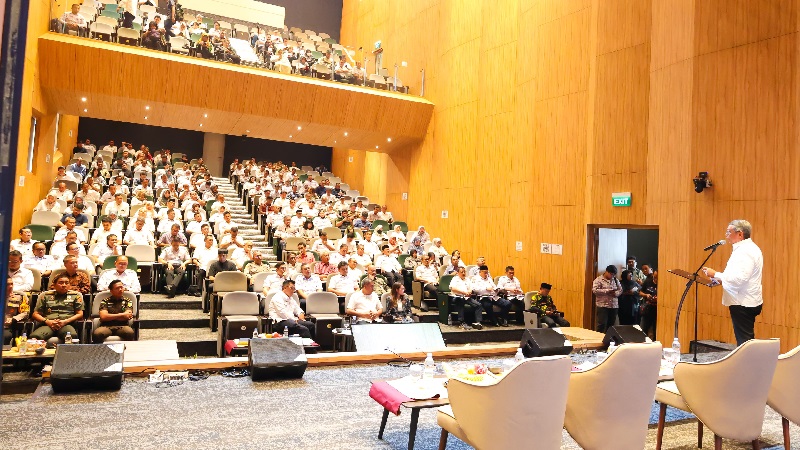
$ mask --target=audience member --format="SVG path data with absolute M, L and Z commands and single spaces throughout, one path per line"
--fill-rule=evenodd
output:
M 287 328 L 290 334 L 299 334 L 301 337 L 314 339 L 315 329 L 314 324 L 305 320 L 305 314 L 294 298 L 295 290 L 295 282 L 291 280 L 285 280 L 282 284 L 281 290 L 272 296 L 269 307 L 269 316 L 274 322 L 273 329 L 280 330 Z
M 530 311 L 537 314 L 541 322 L 550 328 L 557 327 L 569 327 L 570 323 L 563 318 L 563 313 L 558 310 L 552 298 L 549 294 L 552 287 L 549 283 L 541 283 L 539 291 L 532 296 Z
M 374 293 L 374 288 L 373 281 L 366 277 L 361 283 L 361 290 L 352 293 L 346 306 L 346 315 L 356 317 L 358 322 L 377 322 L 381 321 L 381 315 L 383 310 L 379 296 Z
M 129 324 L 130 320 L 133 319 L 133 306 L 132 301 L 124 296 L 125 288 L 124 283 L 119 280 L 114 280 L 109 283 L 110 296 L 102 300 L 99 307 L 99 313 L 100 325 L 92 331 L 92 340 L 96 343 L 101 343 L 112 336 L 117 336 L 124 341 L 131 341 L 135 339 L 135 333 L 133 329 Z
M 466 275 L 466 268 L 459 266 L 456 270 L 456 275 L 450 280 L 450 296 L 453 297 L 457 310 L 458 320 L 461 324 L 461 327 L 467 330 L 474 328 L 480 330 L 483 328 L 481 324 L 483 311 L 482 303 L 473 295 L 473 289 L 471 281 Z M 471 326 L 466 316 L 466 308 L 468 305 L 472 310 L 472 319 Z
M 43 340 L 47 340 L 56 335 L 62 343 L 68 332 L 71 336 L 79 338 L 76 328 L 72 324 L 82 319 L 84 307 L 82 295 L 78 292 L 69 290 L 69 280 L 65 274 L 55 276 L 53 281 L 54 289 L 43 292 L 39 297 L 36 308 L 31 317 L 36 321 L 37 326 L 31 334 L 31 338 Z
M 107 290 L 110 282 L 116 279 L 121 281 L 125 285 L 125 290 L 137 294 L 141 292 L 141 288 L 137 273 L 134 270 L 128 269 L 128 258 L 124 256 L 118 256 L 115 262 L 115 268 L 103 271 L 100 275 L 97 285 L 97 290 L 102 291 Z
M 592 290 L 595 296 L 596 308 L 596 331 L 603 333 L 616 322 L 618 307 L 618 298 L 622 292 L 622 288 L 620 283 L 615 277 L 618 271 L 617 267 L 613 265 L 609 265 L 602 274 L 593 281 Z

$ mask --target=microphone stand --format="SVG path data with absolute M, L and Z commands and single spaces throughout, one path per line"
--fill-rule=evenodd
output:
M 697 362 L 697 355 L 698 315 L 698 298 L 697 277 L 699 276 L 699 272 L 710 258 L 717 250 L 718 246 L 715 246 L 701 264 L 694 272 L 687 283 L 678 306 L 674 329 L 674 337 L 678 337 L 678 328 L 681 311 L 685 300 L 688 293 L 693 283 L 695 287 L 695 311 L 694 334 L 694 349 L 693 362 Z

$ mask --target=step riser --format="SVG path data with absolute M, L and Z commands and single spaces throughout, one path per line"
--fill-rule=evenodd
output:
M 153 320 L 139 320 L 141 330 L 142 329 L 159 329 L 182 328 L 207 328 L 209 325 L 209 319 L 197 319 L 175 320 L 162 320 L 157 319 Z
M 153 301 L 141 302 L 139 306 L 142 309 L 173 310 L 178 310 L 193 309 L 198 310 L 202 308 L 202 300 L 192 301 L 170 302 L 165 296 L 165 301 Z

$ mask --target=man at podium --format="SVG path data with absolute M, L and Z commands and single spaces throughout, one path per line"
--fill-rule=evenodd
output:
M 754 338 L 754 326 L 755 318 L 762 312 L 762 279 L 763 257 L 761 250 L 751 239 L 752 224 L 745 220 L 733 220 L 728 226 L 726 232 L 726 239 L 734 248 L 723 273 L 707 267 L 702 268 L 705 275 L 721 283 L 723 290 L 722 303 L 729 309 L 738 346 L 749 340 Z

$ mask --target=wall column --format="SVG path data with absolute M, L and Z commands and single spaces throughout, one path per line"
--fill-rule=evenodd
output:
M 221 177 L 228 175 L 224 172 L 223 162 L 225 147 L 225 134 L 207 133 L 204 134 L 203 159 L 205 164 L 212 176 Z

